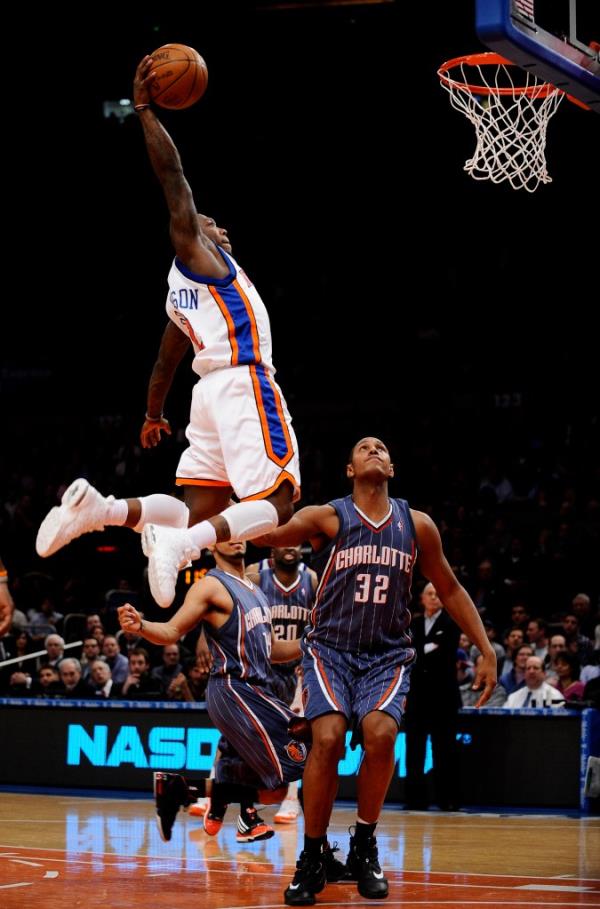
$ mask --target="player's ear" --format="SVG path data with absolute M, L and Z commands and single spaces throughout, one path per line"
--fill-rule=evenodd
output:
M 353 476 L 355 475 L 353 466 L 350 462 L 346 467 L 346 476 L 351 479 L 355 477 Z
M 391 463 L 390 462 L 389 475 L 391 477 L 393 477 L 395 474 L 394 465 Z

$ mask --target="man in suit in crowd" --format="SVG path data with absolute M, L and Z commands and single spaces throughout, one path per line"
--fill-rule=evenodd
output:
M 421 598 L 424 614 L 416 616 L 410 626 L 417 658 L 412 671 L 410 691 L 408 695 L 405 716 L 407 777 L 405 807 L 414 810 L 427 810 L 429 803 L 428 789 L 424 769 L 427 734 L 431 736 L 433 760 L 435 801 L 442 810 L 455 810 L 457 806 L 457 758 L 456 737 L 458 714 L 461 704 L 456 668 L 456 659 L 460 630 L 446 612 L 432 583 L 427 583 L 422 591 Z

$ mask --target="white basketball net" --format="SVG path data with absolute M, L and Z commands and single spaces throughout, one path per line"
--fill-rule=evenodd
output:
M 510 68 L 513 64 L 496 62 L 499 58 L 493 54 L 477 55 L 476 60 L 487 56 L 495 58 L 482 65 L 456 61 L 444 64 L 438 72 L 442 86 L 449 94 L 452 106 L 463 113 L 475 127 L 477 144 L 473 156 L 465 162 L 464 170 L 477 180 L 490 180 L 497 184 L 507 180 L 513 188 L 534 192 L 540 184 L 553 182 L 546 169 L 545 149 L 547 124 L 563 99 L 564 93 L 555 87 L 540 81 L 532 74 L 517 68 L 519 84 L 515 84 Z M 451 68 L 457 72 L 450 75 Z

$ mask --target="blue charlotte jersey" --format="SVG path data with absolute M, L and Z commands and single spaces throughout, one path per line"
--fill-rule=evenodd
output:
M 300 571 L 295 581 L 288 587 L 284 586 L 276 577 L 274 569 L 266 567 L 260 570 L 259 580 L 260 588 L 264 593 L 270 606 L 273 631 L 273 635 L 276 640 L 290 641 L 299 639 L 309 620 L 309 616 L 313 601 L 312 579 L 309 571 Z
M 321 551 L 315 554 L 313 564 L 320 578 L 306 639 L 307 643 L 322 643 L 333 649 L 356 653 L 378 653 L 406 648 L 410 643 L 408 628 L 411 616 L 408 609 L 413 567 L 416 557 L 416 535 L 408 504 L 405 500 L 391 499 L 388 514 L 377 526 L 356 507 L 351 496 L 330 503 L 336 510 L 340 524 L 338 535 Z
M 271 614 L 269 605 L 262 591 L 248 581 L 240 579 L 215 567 L 207 573 L 217 578 L 231 595 L 234 605 L 231 615 L 221 627 L 217 629 L 207 623 L 204 624 L 208 644 L 214 660 L 210 676 L 230 676 L 263 684 L 269 682 L 271 671 L 270 665 L 271 635 Z

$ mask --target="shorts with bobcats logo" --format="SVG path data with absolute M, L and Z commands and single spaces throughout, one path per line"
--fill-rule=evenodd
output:
M 217 676 L 210 679 L 206 694 L 208 713 L 214 724 L 243 760 L 255 772 L 266 789 L 273 789 L 302 777 L 308 750 L 303 742 L 289 738 L 288 723 L 297 717 L 265 688 L 257 684 L 230 676 Z M 217 782 L 230 781 L 219 779 L 219 763 L 217 769 Z

